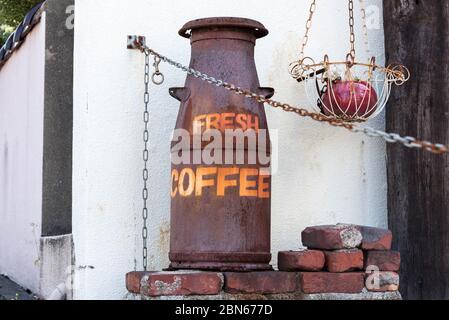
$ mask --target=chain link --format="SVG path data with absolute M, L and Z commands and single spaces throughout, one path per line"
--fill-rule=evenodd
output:
M 382 131 L 367 127 L 361 128 L 357 127 L 351 130 L 356 133 L 361 133 L 371 137 L 379 137 L 383 139 L 389 143 L 399 143 L 403 145 L 408 148 L 412 148 L 423 149 L 426 151 L 436 154 L 445 154 L 449 153 L 449 147 L 442 144 L 436 144 L 426 141 L 421 141 L 413 137 L 408 137 L 410 136 L 403 137 L 398 134 L 392 133 L 387 133 Z
M 354 4 L 353 0 L 349 0 L 348 4 L 349 8 L 349 17 L 350 37 L 350 50 L 349 55 L 351 56 L 353 63 L 355 60 L 356 53 L 355 46 L 355 39 L 354 20 Z
M 140 50 L 147 55 L 153 55 L 159 57 L 162 61 L 179 69 L 195 77 L 214 85 L 218 87 L 222 87 L 238 95 L 242 95 L 246 97 L 254 100 L 260 103 L 265 103 L 274 108 L 278 108 L 286 112 L 294 113 L 302 117 L 307 117 L 319 122 L 323 122 L 335 127 L 341 127 L 355 133 L 360 133 L 372 137 L 379 137 L 390 143 L 399 143 L 409 148 L 418 148 L 436 154 L 449 154 L 449 147 L 442 144 L 436 144 L 426 141 L 421 141 L 412 137 L 403 137 L 398 134 L 392 133 L 388 133 L 368 127 L 360 127 L 356 124 L 345 122 L 344 120 L 328 117 L 320 113 L 311 112 L 303 108 L 296 107 L 270 99 L 258 94 L 218 79 L 189 67 L 185 66 L 180 63 L 170 59 L 145 46 L 140 45 Z
M 149 152 L 148 148 L 149 144 L 149 93 L 150 71 L 150 53 L 145 50 L 145 68 L 144 83 L 145 87 L 144 98 L 144 109 L 143 118 L 144 124 L 143 139 L 144 143 L 143 158 L 144 166 L 142 175 L 143 181 L 142 197 L 143 201 L 142 215 L 143 221 L 142 233 L 143 247 L 142 251 L 143 263 L 143 270 L 147 272 L 148 256 L 148 245 L 147 247 L 148 233 L 147 223 L 148 217 L 148 182 L 149 174 L 148 170 Z
M 303 60 L 305 55 L 305 47 L 307 46 L 309 39 L 309 33 L 312 26 L 312 21 L 314 14 L 316 10 L 316 0 L 313 0 L 310 6 L 309 11 L 309 15 L 308 19 L 306 23 L 306 30 L 301 45 L 301 49 L 300 54 L 299 61 Z

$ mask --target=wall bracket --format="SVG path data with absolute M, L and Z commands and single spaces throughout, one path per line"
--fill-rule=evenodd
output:
M 139 49 L 143 46 L 146 46 L 146 37 L 144 36 L 132 35 L 128 35 L 127 40 L 127 49 L 133 50 L 135 49 Z

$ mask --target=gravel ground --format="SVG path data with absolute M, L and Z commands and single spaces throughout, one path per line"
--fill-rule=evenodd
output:
M 38 298 L 29 291 L 24 289 L 12 281 L 8 278 L 0 275 L 0 300 L 38 300 Z

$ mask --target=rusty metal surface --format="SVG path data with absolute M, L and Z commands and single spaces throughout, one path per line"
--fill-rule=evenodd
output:
M 146 38 L 145 36 L 129 35 L 127 37 L 127 49 L 138 49 L 140 45 L 141 46 L 145 46 L 146 44 Z
M 271 257 L 270 248 L 270 220 L 271 176 L 260 176 L 261 168 L 265 167 L 258 162 L 254 164 L 196 165 L 172 165 L 172 184 L 170 258 L 172 269 L 240 270 L 269 270 Z M 190 67 L 194 68 L 270 97 L 275 93 L 273 89 L 260 87 L 254 59 L 254 47 L 256 40 L 269 32 L 258 22 L 246 19 L 232 18 L 212 18 L 196 20 L 188 23 L 179 31 L 183 37 L 191 30 L 190 38 L 192 47 Z M 189 75 L 183 88 L 170 88 L 170 94 L 181 102 L 176 128 L 187 130 L 193 138 L 193 121 L 198 117 L 214 117 L 240 115 L 245 118 L 258 121 L 258 129 L 268 129 L 264 109 L 261 104 L 235 95 L 226 90 L 212 86 L 199 79 Z M 256 172 L 260 175 L 254 178 L 267 187 L 264 191 L 256 194 L 243 193 L 239 186 L 230 187 L 220 194 L 217 186 L 218 176 L 227 172 L 228 178 L 240 182 L 253 184 L 238 178 L 245 172 Z M 210 181 L 212 185 L 201 185 L 198 192 L 198 183 L 192 181 L 200 175 Z M 269 141 L 265 144 L 257 145 L 256 149 L 263 149 L 269 155 Z M 183 184 L 179 184 L 182 172 L 188 172 L 188 178 L 184 175 Z M 257 152 L 246 147 L 245 158 L 252 152 Z
M 265 37 L 269 33 L 267 29 L 260 22 L 253 20 L 244 18 L 228 17 L 213 17 L 211 18 L 206 18 L 193 20 L 187 23 L 180 29 L 179 34 L 183 37 L 187 38 L 191 38 L 191 36 L 197 29 L 201 29 L 206 28 L 210 31 L 215 28 L 218 29 L 229 28 L 233 30 L 240 30 L 248 32 L 252 32 L 257 38 Z

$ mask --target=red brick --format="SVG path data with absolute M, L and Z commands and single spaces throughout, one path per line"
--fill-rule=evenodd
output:
M 216 295 L 221 291 L 223 284 L 223 277 L 221 273 L 207 272 L 135 272 L 127 275 L 127 287 L 130 292 L 135 293 L 139 293 L 144 295 L 153 297 L 158 296 L 177 296 L 200 295 Z
M 362 243 L 362 236 L 359 230 L 355 226 L 349 225 L 335 225 L 331 226 L 322 226 L 310 227 L 304 230 L 301 236 L 303 245 L 311 249 L 333 250 L 344 249 L 350 249 L 357 248 Z
M 325 261 L 325 257 L 323 251 L 309 250 L 305 250 L 303 251 L 286 251 L 278 253 L 278 269 L 282 271 L 321 271 L 324 267 Z
M 256 272 L 242 273 L 230 272 L 224 273 L 225 284 L 224 285 L 224 291 L 233 294 L 252 294 L 256 293 L 261 294 L 278 294 L 295 292 L 297 289 L 297 274 L 295 273 L 275 271 L 269 271 L 265 272 Z
M 330 272 L 335 273 L 339 273 L 358 270 L 362 270 L 364 266 L 363 261 L 363 253 L 361 250 L 353 249 L 351 250 L 347 250 L 329 251 L 325 252 L 326 262 L 326 269 Z
M 126 286 L 127 290 L 131 293 L 140 294 L 141 284 L 141 280 L 144 275 L 148 273 L 149 272 L 131 272 L 126 275 Z
M 399 285 L 400 279 L 398 274 L 394 272 L 376 272 L 371 274 L 367 274 L 366 277 L 365 284 L 368 290 L 372 292 L 393 292 L 399 290 Z
M 400 270 L 400 264 L 401 262 L 400 253 L 396 251 L 366 251 L 365 254 L 365 261 L 364 265 L 366 269 L 371 266 L 377 267 L 381 271 L 391 271 L 395 272 Z
M 363 226 L 356 226 L 360 231 L 362 235 L 362 243 L 361 248 L 364 250 L 391 250 L 392 242 L 392 232 L 389 230 L 371 227 Z
M 308 273 L 304 272 L 299 274 L 300 284 L 303 293 L 307 294 L 330 293 L 361 293 L 364 288 L 364 273 L 329 273 L 325 272 L 313 273 Z

